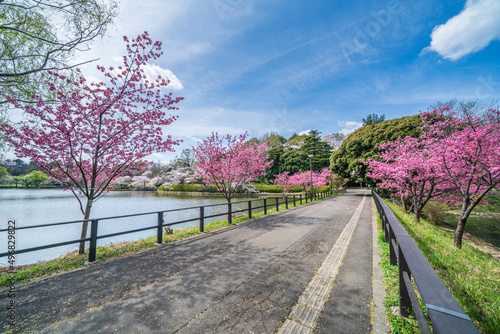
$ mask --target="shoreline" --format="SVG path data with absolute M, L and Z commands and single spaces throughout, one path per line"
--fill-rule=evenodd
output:
M 46 276 L 84 267 L 87 260 L 88 247 L 84 254 L 80 255 L 75 251 L 71 251 L 51 260 L 41 261 L 30 264 L 16 266 L 14 277 L 18 282 L 26 282 Z M 127 241 L 101 246 L 97 248 L 97 260 L 101 263 L 111 259 L 153 248 L 156 246 L 156 237 L 152 236 L 134 241 Z M 197 226 L 175 229 L 172 234 L 163 233 L 163 245 L 182 240 L 212 231 L 242 223 L 251 220 L 246 214 L 238 217 L 234 217 L 232 225 L 228 224 L 227 219 L 220 220 L 211 222 L 205 225 L 205 232 L 199 232 L 199 227 Z M 9 267 L 0 267 L 0 291 L 6 286 L 5 280 L 12 275 L 7 272 Z M 285 204 L 280 204 L 278 212 L 274 206 L 267 211 L 267 215 L 271 215 L 286 210 Z M 266 215 L 264 212 L 259 212 L 252 215 L 252 220 Z M 325 197 L 328 198 L 338 196 L 345 192 L 341 192 Z M 296 207 L 309 204 L 313 202 L 303 203 L 301 204 L 297 203 Z M 296 208 L 292 205 L 288 210 Z M 323 199 L 317 199 L 312 202 L 320 201 Z

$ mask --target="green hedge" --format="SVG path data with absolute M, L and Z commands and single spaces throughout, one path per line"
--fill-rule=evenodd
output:
M 255 189 L 260 192 L 275 193 L 281 193 L 281 191 L 280 187 L 276 185 L 260 184 L 254 184 Z
M 218 191 L 214 185 L 192 184 L 176 184 L 172 185 L 163 185 L 158 188 L 158 191 L 163 192 L 167 191 L 186 192 L 210 192 L 214 193 Z M 255 189 L 260 192 L 269 193 L 281 193 L 280 187 L 276 185 L 264 184 L 254 184 Z M 304 191 L 301 187 L 292 187 L 289 193 L 296 193 Z M 317 192 L 325 192 L 329 190 L 329 186 L 325 186 L 314 190 Z
M 206 186 L 202 184 L 174 184 L 172 185 L 161 185 L 158 189 L 158 191 L 166 191 L 187 192 L 216 192 L 216 187 L 212 185 Z

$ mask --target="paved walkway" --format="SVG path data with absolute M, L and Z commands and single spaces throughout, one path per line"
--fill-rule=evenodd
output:
M 16 294 L 17 327 L 8 326 L 6 316 L 0 318 L 0 331 L 10 333 L 260 333 L 311 333 L 314 327 L 314 333 L 356 333 L 385 332 L 383 311 L 371 310 L 372 296 L 379 296 L 380 288 L 372 289 L 372 276 L 375 284 L 379 279 L 372 266 L 373 258 L 372 202 L 368 191 L 350 190 L 346 194 L 257 219 L 235 226 L 129 256 L 92 265 L 85 268 L 18 286 Z M 7 290 L 0 291 L 0 308 L 6 310 Z

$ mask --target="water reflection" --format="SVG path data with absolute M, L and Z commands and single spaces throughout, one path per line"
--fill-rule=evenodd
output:
M 0 228 L 7 228 L 8 220 L 15 220 L 17 227 L 78 220 L 82 217 L 78 202 L 71 192 L 57 189 L 49 190 L 0 189 Z M 199 218 L 200 211 L 198 207 L 220 203 L 227 203 L 223 197 L 217 197 L 159 194 L 153 191 L 126 191 L 124 192 L 111 192 L 94 203 L 91 218 L 97 218 L 176 209 L 180 208 L 195 207 L 195 209 L 171 212 L 164 214 L 165 223 Z M 45 228 L 39 228 L 16 231 L 16 250 L 46 245 L 47 244 L 79 239 L 81 231 L 81 223 Z M 98 235 L 110 234 L 128 230 L 156 225 L 158 217 L 155 213 L 143 216 L 99 221 Z M 47 260 L 77 249 L 77 244 L 30 253 L 16 255 L 16 265 L 32 263 L 43 260 Z M 146 231 L 98 240 L 98 246 L 117 242 L 134 240 L 155 235 L 156 231 L 152 229 Z M 205 208 L 205 216 L 225 212 L 227 206 L 218 206 Z M 6 252 L 8 241 L 6 232 L 0 232 L 0 253 Z M 173 226 L 177 228 L 200 225 L 198 220 Z M 247 209 L 247 203 L 233 204 L 233 210 Z M 233 202 L 244 201 L 257 198 L 245 198 L 237 197 Z M 0 258 L 0 266 L 7 266 L 7 258 Z M 207 222 L 223 218 L 223 217 L 206 219 Z M 253 208 L 262 204 L 252 203 Z

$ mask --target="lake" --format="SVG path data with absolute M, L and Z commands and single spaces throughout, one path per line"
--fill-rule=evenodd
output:
M 0 189 L 0 229 L 7 228 L 9 220 L 15 220 L 17 228 L 24 226 L 28 226 L 78 220 L 83 217 L 77 200 L 71 192 L 58 189 L 42 189 L 38 190 L 18 189 Z M 190 207 L 195 207 L 219 203 L 227 203 L 223 197 L 216 197 L 160 194 L 154 191 L 115 191 L 107 194 L 95 202 L 92 209 L 91 218 L 98 218 Z M 23 230 L 17 230 L 15 234 L 16 250 L 79 239 L 81 231 L 81 223 L 67 225 Z M 98 235 L 113 233 L 155 225 L 157 221 L 157 214 L 143 216 L 99 221 Z M 74 244 L 45 250 L 16 255 L 16 265 L 28 264 L 51 259 L 78 248 L 78 244 Z M 98 240 L 98 246 L 113 243 L 136 240 L 155 235 L 155 229 Z M 165 223 L 184 220 L 199 217 L 199 208 L 191 210 L 181 211 L 163 214 Z M 0 232 L 0 253 L 6 252 L 8 243 L 7 232 Z M 204 209 L 206 216 L 224 212 L 225 206 Z M 178 228 L 199 225 L 199 221 L 172 226 Z M 246 203 L 233 205 L 233 210 L 248 208 Z M 0 258 L 0 268 L 8 265 L 7 258 Z M 232 202 L 242 201 L 255 198 L 235 197 Z M 90 224 L 86 235 L 90 235 Z M 225 217 L 211 218 L 211 220 L 220 219 Z M 253 206 L 262 205 L 253 202 Z

